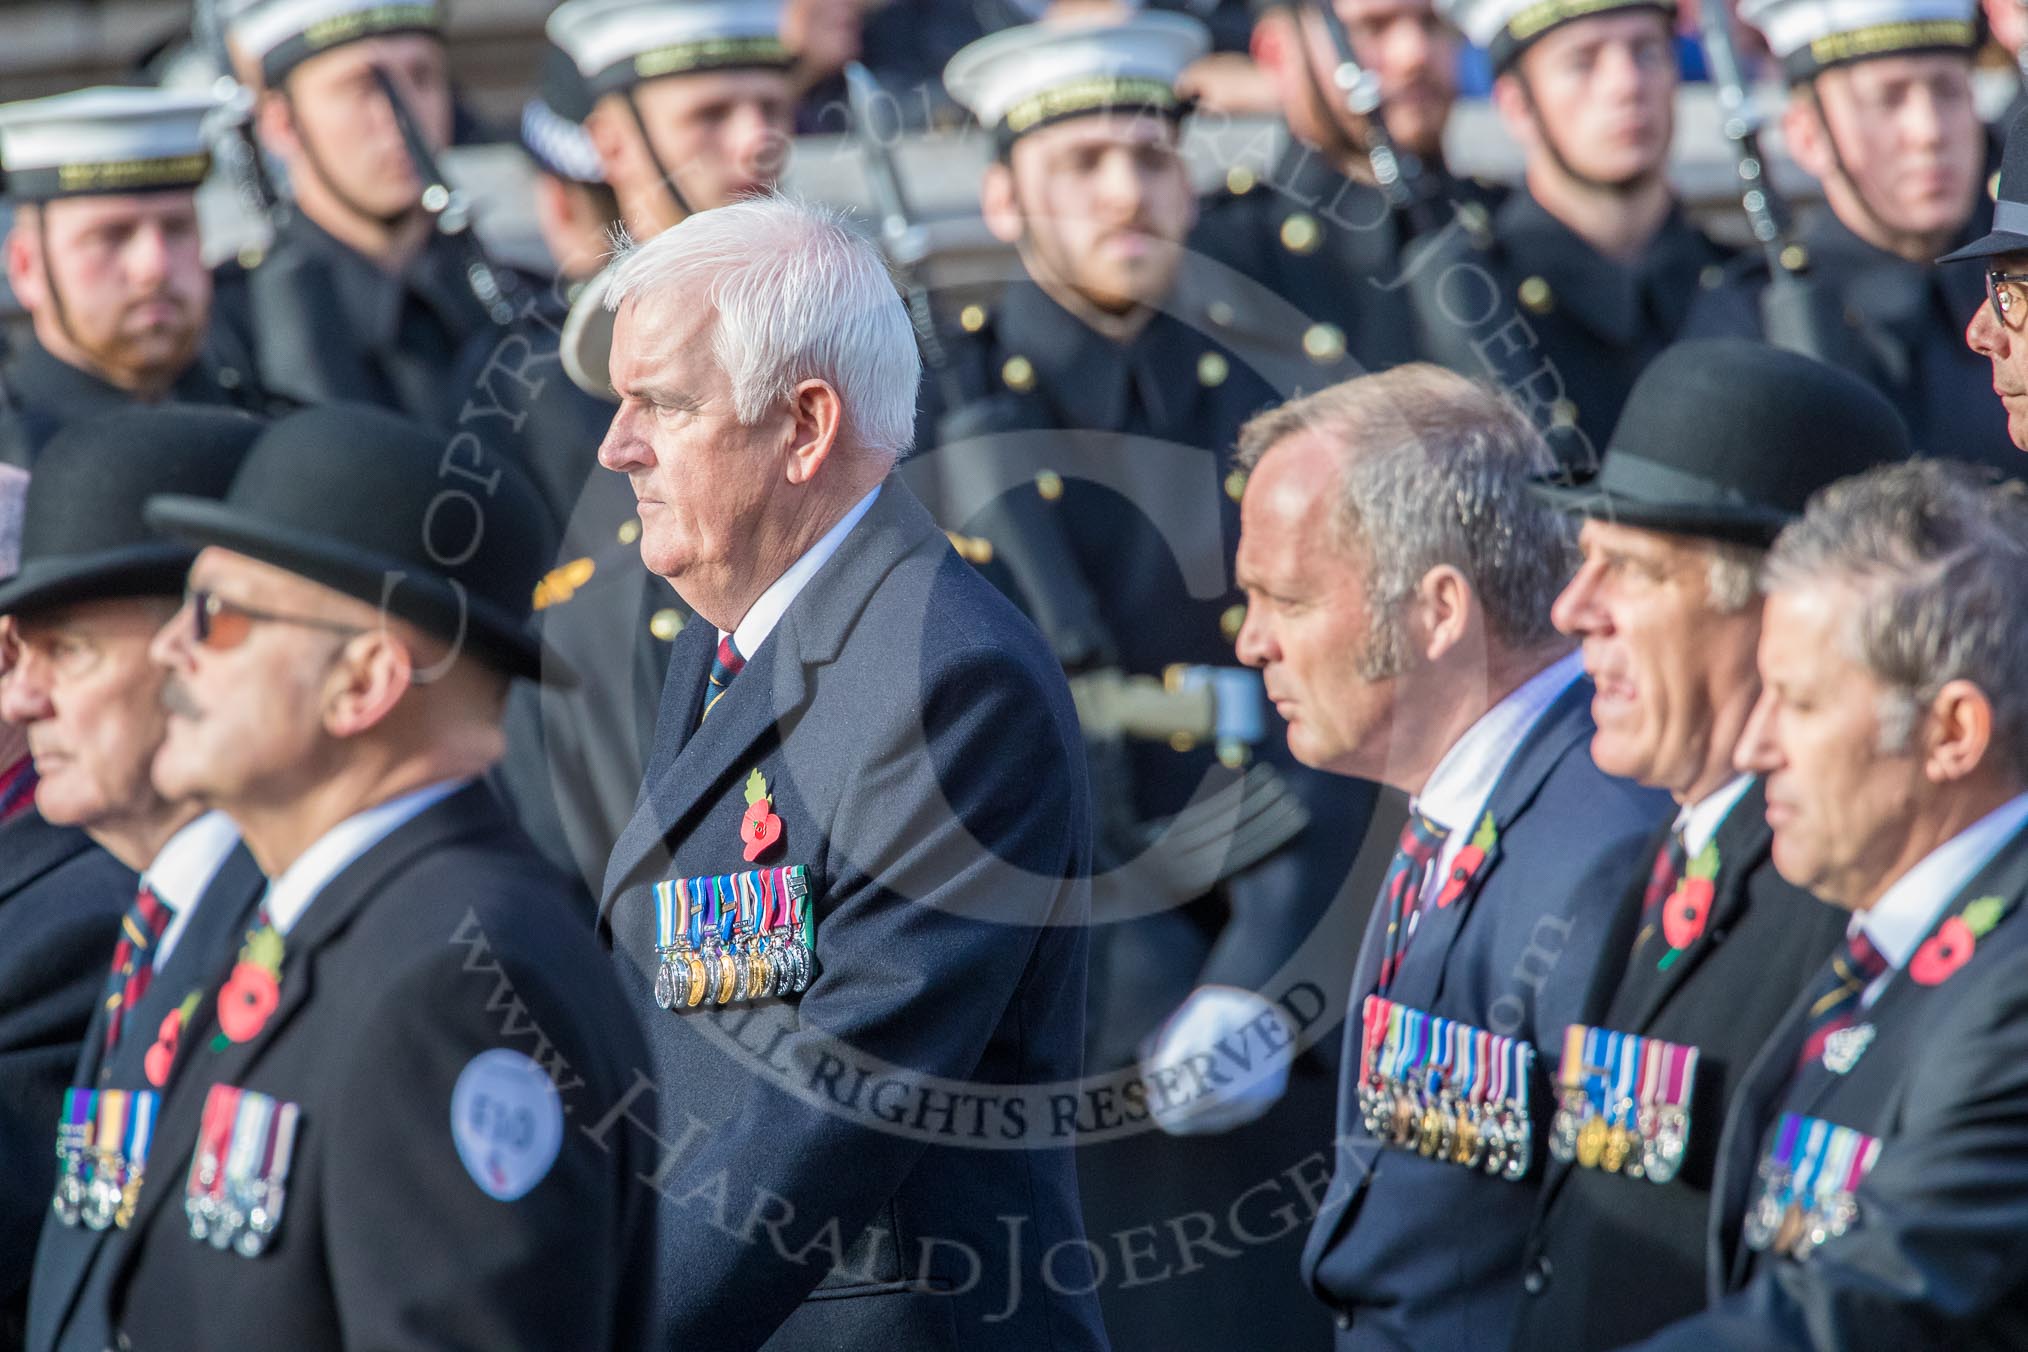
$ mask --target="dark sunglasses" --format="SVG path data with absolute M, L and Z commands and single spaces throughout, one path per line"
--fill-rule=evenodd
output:
M 193 589 L 186 592 L 184 605 L 192 614 L 198 644 L 215 651 L 227 651 L 242 645 L 250 635 L 254 624 L 262 622 L 288 624 L 352 636 L 367 632 L 361 628 L 310 617 L 285 615 L 243 606 L 207 590 Z

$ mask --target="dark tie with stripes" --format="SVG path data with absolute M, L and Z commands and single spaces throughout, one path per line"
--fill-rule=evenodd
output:
M 731 682 L 744 667 L 745 661 L 733 644 L 732 635 L 721 637 L 707 680 L 707 688 L 700 717 L 700 725 L 724 695 Z

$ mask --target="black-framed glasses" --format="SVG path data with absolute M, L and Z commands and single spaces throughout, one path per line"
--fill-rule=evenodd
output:
M 192 612 L 197 643 L 213 651 L 226 651 L 240 646 L 248 638 L 255 623 L 282 623 L 351 636 L 367 632 L 362 628 L 316 618 L 275 613 L 244 606 L 208 590 L 192 589 L 185 593 L 185 606 Z
M 1985 273 L 1986 294 L 1995 316 L 2009 328 L 2020 328 L 2028 316 L 2028 273 L 2004 273 L 1990 267 Z

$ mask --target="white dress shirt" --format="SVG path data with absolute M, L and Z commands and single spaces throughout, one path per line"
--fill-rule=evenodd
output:
M 204 813 L 171 836 L 141 875 L 141 886 L 151 891 L 171 915 L 168 923 L 153 951 L 151 965 L 157 972 L 162 968 L 222 865 L 241 840 L 237 827 L 221 812 Z
M 750 661 L 776 627 L 799 593 L 837 551 L 851 531 L 865 515 L 882 490 L 876 485 L 823 536 L 762 593 L 732 633 L 734 648 L 742 659 Z M 719 630 L 719 637 L 723 640 L 727 631 Z
M 309 847 L 282 875 L 271 882 L 264 904 L 270 923 L 285 937 L 332 879 L 393 831 L 472 782 L 468 777 L 435 783 L 375 806 L 336 824 Z
M 1869 1009 L 1899 970 L 1905 966 L 1943 913 L 2005 844 L 2028 825 L 2028 794 L 2021 794 L 1997 808 L 1932 851 L 1889 886 L 1872 908 L 1854 915 L 1847 934 L 1862 930 L 1890 967 L 1863 992 L 1861 1005 Z
M 1447 878 L 1458 854 L 1469 844 L 1496 785 L 1529 731 L 1582 673 L 1582 656 L 1574 651 L 1529 678 L 1482 715 L 1444 754 L 1410 807 L 1447 833 L 1435 867 L 1426 875 L 1424 888 L 1426 894 Z
M 1680 807 L 1672 830 L 1683 839 L 1687 858 L 1694 859 L 1716 835 L 1733 809 L 1746 794 L 1755 780 L 1752 774 L 1739 774 L 1719 789 L 1692 804 Z

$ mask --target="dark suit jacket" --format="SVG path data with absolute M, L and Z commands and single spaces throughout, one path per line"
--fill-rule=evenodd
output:
M 55 1178 L 53 1143 L 63 1097 L 87 1027 L 102 991 L 121 916 L 133 900 L 138 877 L 77 829 L 52 827 L 32 809 L 0 829 L 0 1159 L 7 1163 L 0 1171 L 0 1348 L 19 1344 L 36 1232 L 50 1204 Z
M 625 1138 L 594 1138 L 578 1128 L 608 1112 L 644 1060 L 637 1030 L 566 891 L 482 784 L 456 792 L 390 833 L 331 880 L 286 938 L 278 1006 L 251 1041 L 213 1048 L 215 992 L 192 1019 L 194 1045 L 161 1104 L 148 1176 L 109 1291 L 111 1322 L 138 1352 L 254 1345 L 281 1348 L 586 1348 L 630 1345 L 640 1286 L 630 1267 L 646 1247 L 642 1159 Z M 283 1217 L 266 1251 L 254 1260 L 191 1238 L 182 1205 L 203 1106 L 213 1084 L 232 1084 L 301 1106 Z M 482 1192 L 457 1152 L 450 1109 L 455 1083 L 474 1057 L 497 1048 L 525 1055 L 548 1071 L 566 1115 L 560 1154 L 530 1192 L 510 1202 Z
M 1634 959 L 1650 862 L 1666 841 L 1668 826 L 1653 837 L 1618 910 L 1579 1022 L 1698 1048 L 1688 1153 L 1677 1177 L 1664 1186 L 1550 1160 L 1519 1280 L 1524 1292 L 1513 1342 L 1520 1349 L 1614 1348 L 1704 1307 L 1706 1292 L 1705 1238 L 1718 1140 L 1737 1080 L 1811 976 L 1839 942 L 1849 915 L 1784 882 L 1771 862 L 1772 833 L 1765 821 L 1765 788 L 1757 779 L 1727 815 L 1716 836 L 1720 865 L 1706 930 L 1661 972 L 1656 960 L 1669 949 L 1658 940 Z
M 125 1023 L 118 1046 L 110 1057 L 103 1056 L 107 1012 L 102 1003 L 94 1012 L 71 1081 L 74 1085 L 133 1090 L 148 1089 L 143 1063 L 164 1018 L 194 992 L 214 992 L 228 972 L 268 882 L 242 845 L 228 855 L 197 905 L 180 938 Z M 106 1289 L 129 1232 L 63 1225 L 45 1205 L 29 1301 L 28 1346 L 38 1351 L 101 1352 L 113 1338 L 105 1310 Z M 195 1041 L 183 1042 L 171 1077 L 187 1063 Z
M 1670 807 L 1666 796 L 1601 773 L 1589 755 L 1591 682 L 1579 677 L 1526 734 L 1488 800 L 1499 838 L 1479 869 L 1474 890 L 1449 908 L 1428 910 L 1389 990 L 1395 1002 L 1524 1040 L 1536 1047 L 1538 1075 L 1531 1089 L 1538 1157 L 1550 1115 L 1549 1084 L 1567 1025 L 1576 1018 L 1624 878 L 1636 868 L 1653 827 Z M 1340 1347 L 1474 1352 L 1506 1342 L 1521 1292 L 1514 1277 L 1539 1194 L 1540 1158 L 1523 1181 L 1512 1182 L 1382 1145 L 1363 1129 L 1356 1096 L 1363 1022 L 1359 1003 L 1374 986 L 1385 910 L 1377 910 L 1361 951 L 1341 1070 L 1337 1172 L 1304 1250 L 1303 1276 L 1340 1317 Z
M 716 634 L 699 622 L 678 636 L 643 796 L 608 869 L 600 915 L 631 1003 L 648 1017 L 658 1092 L 636 1106 L 636 1122 L 661 1140 L 660 1348 L 1088 1349 L 1105 1346 L 1094 1300 L 1060 1292 L 1087 1289 L 1071 1140 L 1049 1120 L 1000 1111 L 1000 1096 L 1077 1078 L 1085 977 L 1090 817 L 1077 726 L 1061 671 L 1031 626 L 954 552 L 918 501 L 893 478 L 700 726 L 697 717 Z M 799 863 L 810 869 L 819 974 L 803 996 L 708 1012 L 664 1012 L 654 1008 L 655 880 Z M 764 774 L 783 826 L 780 842 L 753 865 L 742 859 L 743 790 L 753 769 Z M 979 1096 L 954 1114 L 936 1110 L 953 1093 Z M 1052 1287 L 1038 1259 L 1059 1244 Z
M 1876 1034 L 1850 1072 L 1837 1076 L 1816 1062 L 1787 1085 L 1805 1036 L 1807 994 L 1796 1002 L 1745 1075 L 1722 1136 L 1711 1221 L 1712 1308 L 1671 1326 L 1641 1346 L 1656 1349 L 1800 1349 L 2018 1348 L 2028 1344 L 2028 923 L 2017 905 L 2028 892 L 2028 831 L 2006 844 L 1938 918 L 1955 915 L 1964 899 L 1993 894 L 2015 904 L 1960 969 L 1936 986 L 1919 986 L 1903 968 L 1861 1018 Z M 1752 1253 L 1738 1242 L 1768 1130 L 1785 1110 L 1851 1127 L 1882 1140 L 1880 1156 L 1858 1191 L 1859 1221 L 1801 1261 Z

